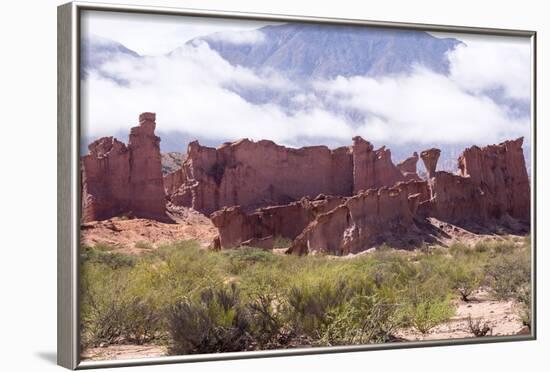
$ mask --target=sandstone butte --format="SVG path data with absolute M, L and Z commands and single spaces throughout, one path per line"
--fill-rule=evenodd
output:
M 139 125 L 131 129 L 127 146 L 113 137 L 102 137 L 88 146 L 89 154 L 81 157 L 82 203 L 82 222 L 106 219 L 125 214 L 164 221 L 169 221 L 166 211 L 166 199 L 161 168 L 160 139 L 154 133 L 156 124 L 154 113 L 142 113 L 139 117 Z
M 457 174 L 437 170 L 440 149 L 431 149 L 417 153 L 395 166 L 390 151 L 384 147 L 377 149 L 360 137 L 355 137 L 351 146 L 333 149 L 323 146 L 288 148 L 267 140 L 255 142 L 245 139 L 215 148 L 203 146 L 196 141 L 190 143 L 181 168 L 163 178 L 159 143 L 160 139 L 155 135 L 155 114 L 145 113 L 140 116 L 140 125 L 131 129 L 128 146 L 112 137 L 104 137 L 90 144 L 88 155 L 82 157 L 82 221 L 100 220 L 126 214 L 164 221 L 167 217 L 166 204 L 190 208 L 209 216 L 219 233 L 212 246 L 219 250 L 245 245 L 271 249 L 279 237 L 293 242 L 286 252 L 299 254 L 324 253 L 341 255 L 360 252 L 383 243 L 408 247 L 420 244 L 433 234 L 430 218 L 470 229 L 495 229 L 500 226 L 528 232 L 530 217 L 530 185 L 522 149 L 523 138 L 481 148 L 476 146 L 466 149 L 459 158 Z M 429 173 L 426 180 L 417 175 L 416 165 L 420 157 Z

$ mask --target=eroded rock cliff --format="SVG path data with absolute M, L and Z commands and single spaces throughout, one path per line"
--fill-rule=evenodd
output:
M 320 214 L 331 210 L 342 203 L 346 199 L 342 197 L 333 197 L 321 195 L 312 201 L 304 197 L 299 201 L 288 204 L 261 208 L 249 213 L 244 212 L 242 208 L 237 206 L 224 208 L 213 213 L 210 217 L 213 223 L 218 229 L 219 235 L 218 246 L 222 249 L 233 248 L 242 245 L 248 245 L 272 249 L 278 237 L 287 240 L 293 240 L 302 232 L 304 228 Z
M 530 211 L 530 184 L 522 148 L 523 138 L 484 147 L 471 146 L 459 157 L 457 174 L 436 170 L 441 150 L 434 148 L 417 153 L 397 165 L 392 162 L 390 151 L 384 147 L 375 150 L 371 143 L 359 137 L 354 137 L 352 146 L 331 150 L 325 146 L 314 146 L 295 149 L 282 146 L 266 140 L 255 142 L 245 139 L 215 148 L 202 146 L 196 141 L 190 143 L 181 168 L 163 177 L 159 144 L 161 139 L 155 135 L 155 113 L 142 113 L 139 118 L 139 126 L 132 127 L 127 145 L 112 137 L 101 138 L 89 145 L 89 154 L 81 158 L 82 184 L 82 218 L 84 222 L 102 220 L 121 215 L 129 215 L 162 221 L 167 220 L 166 203 L 175 208 L 191 208 L 209 217 L 219 232 L 213 246 L 224 249 L 246 245 L 271 249 L 279 237 L 292 242 L 289 253 L 324 253 L 340 255 L 357 253 L 386 242 L 396 246 L 420 244 L 435 233 L 433 220 L 474 231 L 478 228 L 490 230 L 502 226 L 525 232 L 529 231 Z M 427 179 L 422 181 L 417 173 L 417 162 L 421 158 L 427 170 Z
M 165 177 L 166 191 L 171 201 L 177 205 L 187 206 L 207 214 L 225 207 L 240 205 L 245 211 L 264 206 L 286 204 L 307 197 L 312 198 L 319 194 L 350 196 L 362 190 L 392 185 L 406 178 L 392 162 L 390 151 L 384 148 L 374 150 L 371 144 L 357 136 L 352 147 L 342 147 L 331 150 L 324 146 L 315 146 L 296 149 L 284 147 L 267 140 L 255 142 L 246 139 L 231 143 L 227 143 L 216 149 L 202 146 L 196 141 L 189 144 L 186 158 L 181 169 Z
M 81 157 L 82 203 L 82 222 L 105 219 L 124 214 L 131 214 L 135 216 L 160 220 L 167 220 L 166 211 L 166 200 L 163 182 L 160 149 L 160 138 L 155 135 L 155 113 L 144 113 L 139 116 L 139 125 L 131 129 L 128 146 L 110 136 L 101 138 L 89 145 L 89 154 Z
M 320 215 L 304 229 L 302 233 L 296 238 L 288 252 L 297 254 L 320 253 L 338 255 L 344 255 L 358 253 L 390 239 L 395 236 L 405 236 L 412 226 L 416 208 L 422 196 L 420 193 L 408 193 L 415 188 L 421 189 L 426 182 L 422 181 L 408 181 L 420 185 L 407 185 L 407 183 L 399 183 L 393 187 L 383 187 L 376 190 L 372 189 L 349 198 L 345 202 L 328 212 Z

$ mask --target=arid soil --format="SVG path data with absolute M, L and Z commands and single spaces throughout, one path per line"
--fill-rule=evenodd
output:
M 166 223 L 140 218 L 133 218 L 117 217 L 102 221 L 95 221 L 81 224 L 81 245 L 107 244 L 115 248 L 116 252 L 131 254 L 140 254 L 163 244 L 183 240 L 197 240 L 205 248 L 211 244 L 217 232 L 210 219 L 199 213 L 190 209 L 181 207 L 172 207 L 169 214 L 175 223 Z
M 481 290 L 474 294 L 469 302 L 457 301 L 457 306 L 456 313 L 449 321 L 437 326 L 425 335 L 413 329 L 406 329 L 398 332 L 397 336 L 408 341 L 453 339 L 475 337 L 469 329 L 469 316 L 473 321 L 480 320 L 482 324 L 486 323 L 491 329 L 487 336 L 515 335 L 522 330 L 523 326 L 517 311 L 518 304 L 514 301 L 500 301 L 492 300 L 486 291 Z
M 166 355 L 166 348 L 158 345 L 111 345 L 107 347 L 98 347 L 86 349 L 82 354 L 82 359 L 87 360 L 110 360 L 131 359 L 153 357 L 157 357 Z

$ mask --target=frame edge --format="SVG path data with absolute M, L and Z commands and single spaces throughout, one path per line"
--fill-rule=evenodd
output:
M 74 110 L 72 102 L 73 90 L 73 63 L 72 59 L 73 47 L 73 3 L 67 3 L 57 7 L 57 161 L 57 302 L 57 364 L 68 369 L 76 369 L 78 362 L 74 350 L 78 341 L 75 337 L 76 333 L 74 326 L 74 304 L 76 300 L 73 295 L 75 290 L 73 271 L 74 251 L 72 245 L 72 227 L 73 213 L 71 181 L 74 176 L 72 164 L 73 153 L 71 140 L 73 133 L 72 117 Z
M 536 134 L 536 31 L 432 24 L 365 20 L 359 19 L 318 17 L 284 14 L 254 13 L 235 11 L 197 9 L 193 8 L 101 3 L 79 0 L 58 6 L 58 164 L 58 262 L 58 312 L 57 316 L 58 348 L 57 365 L 74 370 L 214 361 L 241 360 L 261 358 L 297 356 L 377 350 L 406 349 L 421 347 L 453 346 L 507 342 L 532 341 L 537 339 L 536 304 L 536 282 L 533 280 L 533 294 L 535 326 L 529 335 L 515 336 L 501 336 L 484 340 L 464 339 L 411 342 L 406 345 L 376 345 L 322 349 L 287 349 L 280 352 L 266 351 L 246 353 L 240 352 L 236 355 L 204 354 L 194 357 L 184 356 L 98 361 L 80 361 L 79 346 L 78 271 L 78 245 L 74 239 L 78 232 L 75 228 L 78 224 L 79 194 L 72 189 L 74 180 L 79 184 L 78 175 L 79 138 L 76 147 L 72 147 L 73 137 L 79 137 L 79 98 L 72 99 L 79 96 L 79 53 L 80 37 L 78 27 L 78 20 L 81 10 L 141 13 L 165 15 L 197 16 L 211 18 L 225 18 L 247 20 L 264 20 L 329 24 L 345 24 L 388 28 L 413 29 L 499 36 L 533 37 L 534 73 L 532 77 L 533 86 L 534 118 L 532 125 Z M 533 275 L 536 281 L 536 231 L 533 241 Z M 532 204 L 536 205 L 536 190 Z M 536 174 L 532 186 L 536 188 Z M 536 210 L 533 224 L 536 225 Z M 536 142 L 534 156 L 536 161 Z

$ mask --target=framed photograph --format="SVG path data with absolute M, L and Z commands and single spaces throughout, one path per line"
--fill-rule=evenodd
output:
M 535 289 L 536 131 L 536 32 L 526 31 L 292 16 L 113 5 L 74 2 L 58 7 L 58 364 L 71 369 L 495 342 L 536 339 Z

